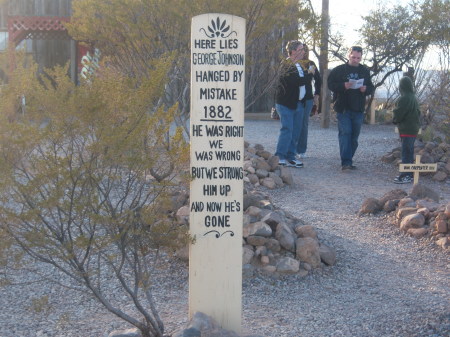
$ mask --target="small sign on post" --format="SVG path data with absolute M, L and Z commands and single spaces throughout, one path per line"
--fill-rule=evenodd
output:
M 437 170 L 437 165 L 436 163 L 432 164 L 421 164 L 420 161 L 421 157 L 420 155 L 416 155 L 415 163 L 411 164 L 400 164 L 399 167 L 399 171 L 402 172 L 413 172 L 414 174 L 414 185 L 418 184 L 419 179 L 419 175 L 420 173 L 429 172 L 436 172 Z
M 195 241 L 190 245 L 189 262 L 189 312 L 190 318 L 197 310 L 214 318 L 223 328 L 234 331 L 239 334 L 241 330 L 242 292 L 242 254 L 244 130 L 245 60 L 245 19 L 233 15 L 209 13 L 197 16 L 192 19 L 191 34 L 191 89 L 190 124 L 191 146 L 190 153 L 191 167 L 190 206 L 190 233 Z

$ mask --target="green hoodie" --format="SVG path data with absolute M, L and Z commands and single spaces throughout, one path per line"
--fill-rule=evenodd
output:
M 400 81 L 399 87 L 400 95 L 401 95 L 397 102 L 394 112 L 393 124 L 397 124 L 399 131 L 400 135 L 412 135 L 417 136 L 420 126 L 420 119 L 419 121 L 420 112 L 419 105 L 414 93 L 413 85 L 412 80 L 408 77 L 403 77 Z

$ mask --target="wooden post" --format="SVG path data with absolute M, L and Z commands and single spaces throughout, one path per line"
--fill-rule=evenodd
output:
M 197 16 L 192 19 L 191 34 L 191 109 L 190 121 L 191 147 L 190 225 L 190 233 L 196 242 L 190 245 L 189 262 L 189 312 L 190 318 L 197 310 L 213 317 L 223 328 L 241 333 L 242 271 L 243 180 L 244 136 L 245 55 L 245 19 L 236 16 L 210 13 Z
M 329 73 L 328 66 L 328 61 L 329 27 L 330 22 L 329 11 L 329 0 L 322 0 L 322 14 L 321 37 L 321 42 L 319 64 L 322 75 L 321 102 L 320 107 L 322 115 L 321 122 L 321 128 L 328 128 L 330 124 L 330 93 L 327 82 Z
M 424 172 L 436 172 L 437 170 L 437 164 L 421 164 L 420 161 L 421 157 L 420 155 L 416 155 L 415 163 L 413 164 L 400 164 L 399 167 L 399 171 L 402 172 L 413 172 L 414 174 L 414 185 L 418 184 L 419 178 L 419 173 Z
M 376 106 L 377 102 L 375 98 L 373 98 L 371 103 L 370 112 L 370 124 L 373 125 L 376 123 Z

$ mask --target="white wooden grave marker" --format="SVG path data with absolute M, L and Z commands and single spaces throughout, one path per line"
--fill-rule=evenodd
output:
M 189 268 L 189 312 L 190 318 L 197 310 L 214 318 L 223 328 L 232 330 L 239 334 L 241 329 L 242 273 L 243 176 L 244 136 L 245 44 L 245 19 L 227 14 L 210 13 L 193 17 L 191 29 L 191 107 L 190 123 L 191 145 L 190 154 L 192 179 L 190 189 L 190 233 L 196 240 L 190 245 Z
M 416 155 L 415 163 L 411 164 L 400 164 L 399 167 L 399 171 L 402 172 L 414 172 L 414 184 L 418 184 L 419 177 L 419 173 L 426 172 L 436 172 L 437 170 L 437 165 L 436 163 L 432 164 L 421 164 L 420 161 L 421 157 L 420 155 Z

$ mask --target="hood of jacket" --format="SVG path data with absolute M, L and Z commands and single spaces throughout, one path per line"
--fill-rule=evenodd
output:
M 402 77 L 400 80 L 399 86 L 399 90 L 401 95 L 412 94 L 414 94 L 414 89 L 412 80 L 408 77 Z

